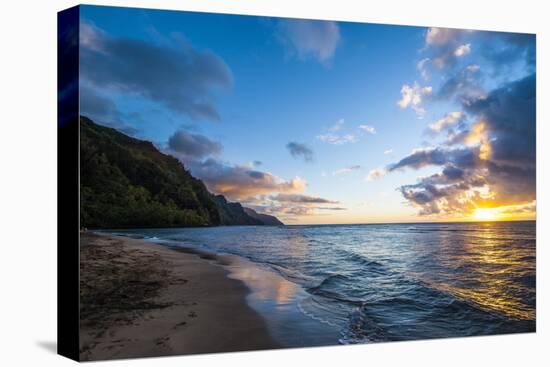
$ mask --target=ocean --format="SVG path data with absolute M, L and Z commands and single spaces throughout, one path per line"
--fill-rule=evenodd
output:
M 284 304 L 313 321 L 296 327 L 319 324 L 320 328 L 314 333 L 323 334 L 321 324 L 336 332 L 317 344 L 343 344 L 532 332 L 536 329 L 536 225 L 534 221 L 514 222 L 442 223 L 329 225 L 255 226 L 237 226 L 198 228 L 122 230 L 108 231 L 115 234 L 147 239 L 165 244 L 242 257 L 267 271 L 277 273 L 287 281 L 286 286 L 278 286 L 275 304 Z M 265 313 L 273 314 L 284 308 L 272 307 Z M 293 324 L 287 320 L 280 325 Z M 296 289 L 300 289 L 300 296 L 296 296 Z

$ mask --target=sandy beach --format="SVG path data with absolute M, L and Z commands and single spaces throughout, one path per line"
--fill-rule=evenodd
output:
M 80 360 L 94 360 L 171 355 L 270 349 L 280 347 L 271 336 L 262 317 L 246 303 L 246 298 L 249 290 L 243 282 L 228 277 L 228 272 L 221 265 L 232 260 L 214 255 L 180 251 L 169 247 L 130 238 L 85 233 L 81 235 L 80 289 L 81 303 Z

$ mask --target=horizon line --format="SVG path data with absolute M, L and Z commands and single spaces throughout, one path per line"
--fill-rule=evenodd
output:
M 494 220 L 476 220 L 468 221 L 470 220 L 458 221 L 429 221 L 407 222 L 376 222 L 354 223 L 314 223 L 306 224 L 308 223 L 300 224 L 284 224 L 284 226 L 304 226 L 327 225 L 325 226 L 334 225 L 375 225 L 398 224 L 440 224 L 447 223 L 451 224 L 466 223 L 484 223 L 507 222 L 537 222 L 536 218 L 534 219 L 516 219 Z

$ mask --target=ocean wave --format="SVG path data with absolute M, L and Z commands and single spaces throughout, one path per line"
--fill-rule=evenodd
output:
M 332 321 L 327 317 L 322 317 L 317 314 L 319 313 L 312 312 L 306 309 L 308 308 L 303 304 L 306 299 L 298 302 L 297 307 L 300 312 L 304 315 L 312 319 L 321 323 L 335 327 L 339 326 L 338 325 L 338 324 L 333 321 Z

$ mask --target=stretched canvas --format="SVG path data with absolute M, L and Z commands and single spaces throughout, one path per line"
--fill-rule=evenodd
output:
M 76 360 L 93 360 L 355 344 L 532 332 L 536 329 L 536 35 L 504 32 L 96 6 L 78 6 L 58 13 L 59 252 L 59 353 Z

